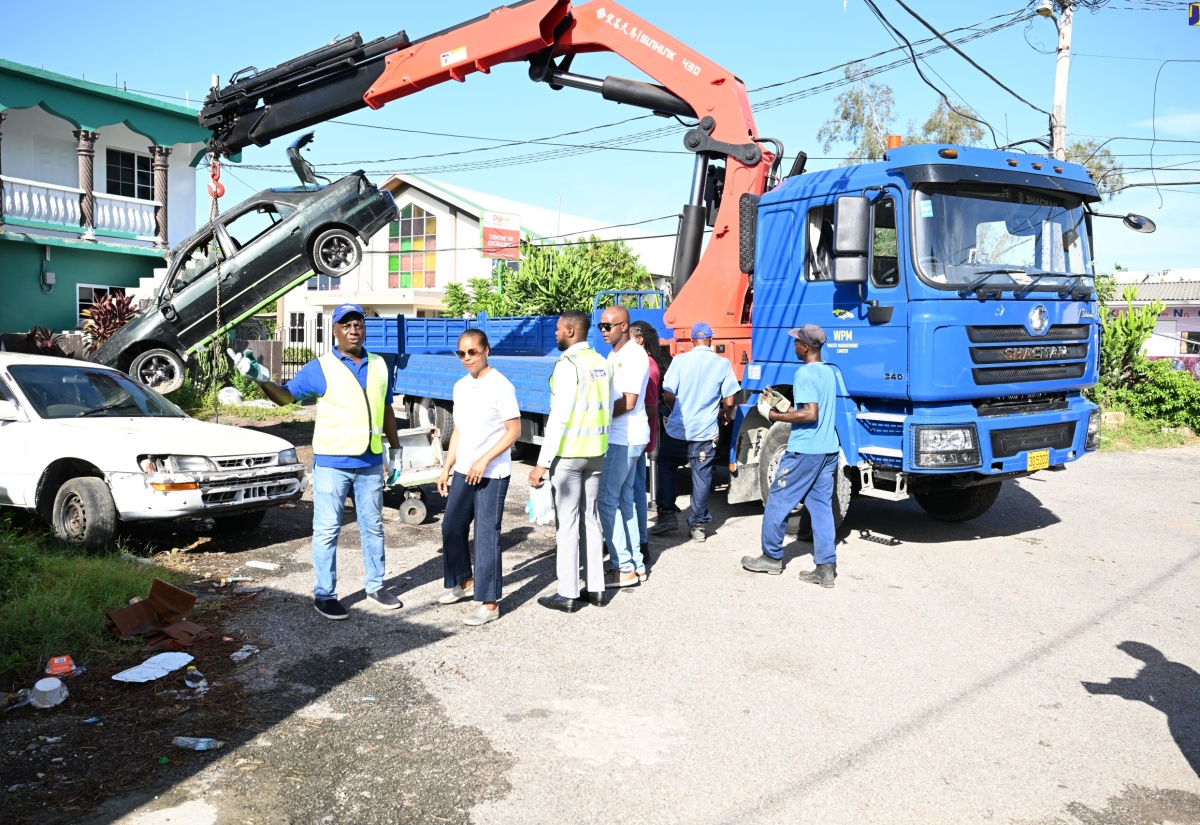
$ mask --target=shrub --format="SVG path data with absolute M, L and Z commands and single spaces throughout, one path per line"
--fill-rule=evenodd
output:
M 239 392 L 246 401 L 261 399 L 266 397 L 258 383 L 244 375 L 237 373 L 233 373 L 231 377 L 231 383 Z
M 1186 426 L 1200 434 L 1200 384 L 1186 371 L 1172 369 L 1169 361 L 1150 361 L 1142 357 L 1134 363 L 1130 369 L 1131 381 L 1125 386 L 1115 389 L 1110 396 L 1112 403 L 1121 406 L 1140 419 L 1161 421 L 1174 426 Z
M 82 311 L 81 315 L 84 319 L 83 333 L 86 347 L 89 352 L 94 351 L 136 315 L 136 308 L 131 297 L 123 293 L 108 293 L 99 298 L 89 308 Z
M 297 364 L 303 364 L 313 360 L 316 356 L 312 349 L 305 347 L 288 347 L 283 349 L 282 354 L 282 359 L 284 363 Z

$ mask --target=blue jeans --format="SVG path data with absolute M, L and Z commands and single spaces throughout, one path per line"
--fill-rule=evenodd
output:
M 639 457 L 635 470 L 634 489 L 634 502 L 637 514 L 639 548 L 648 543 L 648 510 L 647 487 L 647 457 L 645 453 Z
M 474 578 L 474 600 L 478 602 L 499 602 L 502 590 L 501 526 L 509 478 L 483 478 L 475 486 L 468 483 L 464 473 L 454 472 L 442 522 L 444 577 L 444 586 L 449 589 L 459 586 L 469 579 Z M 475 526 L 474 559 L 474 574 L 468 537 L 472 521 Z
M 684 464 L 688 464 L 691 472 L 692 484 L 691 506 L 687 523 L 692 527 L 713 521 L 708 509 L 716 451 L 717 439 L 701 441 L 682 441 L 663 431 L 658 450 L 657 465 L 659 487 L 658 491 L 657 508 L 659 513 L 679 512 L 676 502 L 676 469 Z
M 356 519 L 359 529 L 365 576 L 365 591 L 371 593 L 382 588 L 385 569 L 382 509 L 383 501 L 383 472 L 380 466 L 349 469 L 313 466 L 313 520 L 312 553 L 315 578 L 314 597 L 318 599 L 336 599 L 336 552 L 346 497 L 353 490 Z
M 640 536 L 637 512 L 634 501 L 634 491 L 638 464 L 644 454 L 644 445 L 633 446 L 617 444 L 610 444 L 605 456 L 597 502 L 602 529 L 610 551 L 610 566 L 623 572 L 646 572 L 640 548 Z
M 789 515 L 802 501 L 809 512 L 813 531 L 814 559 L 815 564 L 836 563 L 833 499 L 836 472 L 839 460 L 839 453 L 815 455 L 785 452 L 768 493 L 763 517 L 761 534 L 762 552 L 773 559 L 782 559 L 786 526 Z

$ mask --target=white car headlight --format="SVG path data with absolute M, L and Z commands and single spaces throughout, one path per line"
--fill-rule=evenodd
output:
M 217 467 L 210 459 L 204 456 L 177 456 L 170 457 L 174 472 L 187 472 L 192 471 L 207 472 L 216 471 Z
M 938 468 L 966 468 L 979 466 L 981 462 L 975 425 L 957 426 L 913 426 L 914 462 L 917 467 Z
M 289 448 L 280 452 L 278 458 L 278 464 L 283 465 L 298 464 L 299 460 L 295 448 Z

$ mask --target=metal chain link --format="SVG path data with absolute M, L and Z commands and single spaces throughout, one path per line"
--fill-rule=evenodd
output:
M 211 346 L 213 355 L 212 368 L 212 400 L 214 412 L 214 422 L 219 424 L 219 402 L 217 377 L 224 354 L 220 345 L 221 323 L 221 257 L 215 227 L 215 221 L 219 214 L 218 195 L 210 188 L 210 231 L 212 235 L 211 243 L 216 245 L 213 251 L 217 252 L 215 273 L 216 277 L 216 332 Z M 219 157 L 215 155 L 210 155 L 210 163 L 217 163 L 219 176 Z

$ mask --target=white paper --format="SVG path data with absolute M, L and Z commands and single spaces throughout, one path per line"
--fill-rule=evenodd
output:
M 193 660 L 193 656 L 183 652 L 165 652 L 153 656 L 141 664 L 116 674 L 112 678 L 117 681 L 130 682 L 146 682 L 155 680 L 186 665 Z
M 275 570 L 279 569 L 280 565 L 275 563 L 256 561 L 247 561 L 244 566 L 268 570 Z

